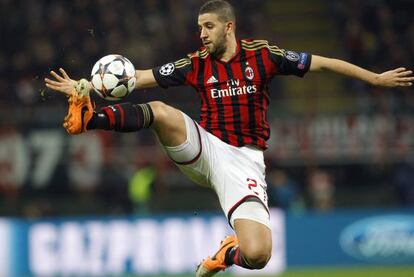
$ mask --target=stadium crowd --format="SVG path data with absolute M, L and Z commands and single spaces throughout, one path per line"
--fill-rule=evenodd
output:
M 406 66 L 408 68 L 413 68 L 414 52 L 414 20 L 411 14 L 414 4 L 408 0 L 386 1 L 372 0 L 374 1 L 337 1 L 333 1 L 333 11 L 337 17 L 339 29 L 338 30 L 342 39 L 345 53 L 348 60 L 361 65 L 378 71 L 398 64 Z M 396 94 L 392 91 L 383 91 L 370 86 L 369 90 L 373 94 L 366 94 L 367 88 L 361 89 L 357 87 L 361 84 L 354 82 L 350 82 L 350 88 L 356 91 L 363 90 L 359 94 L 361 106 L 360 112 L 370 112 L 391 113 L 408 112 L 412 113 L 414 110 L 414 97 L 412 93 L 412 89 L 405 90 Z
M 63 67 L 75 78 L 89 75 L 94 62 L 105 54 L 120 53 L 128 57 L 140 68 L 147 68 L 180 58 L 200 45 L 196 23 L 197 9 L 203 1 L 184 0 L 168 1 L 159 0 L 129 1 L 96 0 L 92 1 L 76 0 L 72 1 L 54 0 L 24 1 L 0 0 L 1 35 L 3 39 L 0 54 L 0 138 L 6 138 L 12 134 L 20 134 L 27 139 L 31 130 L 50 128 L 59 128 L 66 109 L 64 98 L 44 90 L 43 79 L 51 69 Z M 42 189 L 36 189 L 32 176 L 19 183 L 14 179 L 0 181 L 0 214 L 22 214 L 33 216 L 91 212 L 121 213 L 144 210 L 153 212 L 174 207 L 178 209 L 191 209 L 195 203 L 201 203 L 199 209 L 218 208 L 213 194 L 188 183 L 163 155 L 157 152 L 158 161 L 141 160 L 137 157 L 153 157 L 155 141 L 150 139 L 151 134 L 123 135 L 97 133 L 104 146 L 100 183 L 87 174 L 78 186 L 71 183 L 70 173 L 62 173 L 69 162 L 65 157 L 56 172 Z M 275 171 L 269 183 L 271 205 L 297 210 L 311 208 L 325 210 L 340 206 L 363 205 L 363 195 L 355 200 L 337 198 L 340 192 L 347 192 L 358 189 L 356 178 L 365 183 L 359 191 L 363 194 L 379 185 L 384 188 L 371 205 L 414 204 L 414 159 L 408 156 L 394 164 L 384 159 L 374 164 L 320 165 L 316 162 L 305 162 L 299 166 L 289 166 L 274 160 L 270 151 L 268 171 Z M 327 1 L 330 6 L 330 16 L 337 19 L 337 36 L 344 48 L 337 51 L 351 62 L 378 71 L 400 65 L 414 69 L 414 19 L 411 14 L 414 9 L 412 1 L 397 0 L 343 1 Z M 412 88 L 399 91 L 384 90 L 363 85 L 356 81 L 347 81 L 344 85 L 357 99 L 359 114 L 414 114 L 414 96 Z M 266 22 L 262 15 L 271 0 L 237 0 L 237 13 L 243 14 L 237 28 L 241 37 L 262 35 L 269 38 L 278 37 L 264 26 L 257 30 L 258 22 Z M 131 101 L 146 101 L 157 97 L 195 112 L 193 101 L 198 101 L 189 90 L 166 92 L 156 89 L 150 93 L 135 93 Z M 155 169 L 157 174 L 152 180 L 144 197 L 134 195 L 131 177 L 146 165 Z M 0 153 L 0 173 L 8 171 L 8 152 L 4 148 Z M 283 190 L 280 197 L 274 183 L 289 180 L 290 189 Z M 73 208 L 74 198 L 79 202 L 79 211 Z M 38 152 L 31 150 L 28 157 L 34 159 Z M 180 199 L 194 199 L 185 205 Z M 81 153 L 71 154 L 82 161 Z M 65 207 L 63 199 L 70 199 Z M 272 102 L 279 101 L 276 94 Z M 317 202 L 321 194 L 323 203 Z M 345 177 L 350 171 L 353 177 Z M 326 185 L 318 185 L 319 181 Z

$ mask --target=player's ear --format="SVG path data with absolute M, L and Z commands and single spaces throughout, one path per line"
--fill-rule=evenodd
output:
M 226 29 L 227 33 L 230 33 L 235 31 L 235 26 L 234 22 L 230 21 L 229 20 L 226 24 Z

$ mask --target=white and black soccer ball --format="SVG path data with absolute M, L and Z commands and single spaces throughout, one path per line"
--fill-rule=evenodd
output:
M 112 54 L 103 57 L 97 61 L 93 67 L 91 74 L 91 82 L 94 90 L 102 99 L 113 101 L 120 100 L 130 94 L 134 90 L 136 81 L 134 65 L 126 58 L 120 55 Z

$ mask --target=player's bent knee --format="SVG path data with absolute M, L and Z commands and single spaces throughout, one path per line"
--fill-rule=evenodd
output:
M 176 118 L 181 118 L 182 116 L 180 111 L 168 105 L 161 101 L 153 101 L 148 103 L 150 105 L 154 115 L 154 120 L 153 124 L 155 128 L 160 127 L 164 128 L 167 127 L 173 123 L 178 119 Z
M 162 121 L 168 118 L 168 111 L 172 108 L 169 106 L 161 101 L 153 101 L 148 103 L 151 107 L 154 114 L 154 123 Z
M 270 259 L 271 257 L 271 248 L 264 246 L 260 244 L 255 244 L 257 245 L 251 245 L 246 249 L 241 249 L 241 250 L 249 265 L 255 269 L 260 269 L 264 268 Z
M 255 269 L 261 269 L 265 267 L 270 259 L 271 255 L 266 253 L 255 253 L 255 254 L 247 256 L 246 258 L 250 266 L 251 266 Z
M 147 103 L 150 105 L 154 115 L 153 125 L 151 126 L 157 135 L 162 145 L 167 146 L 174 146 L 181 145 L 185 141 L 187 137 L 186 130 L 186 126 L 185 122 L 184 117 L 181 111 L 173 107 L 168 105 L 161 101 L 155 101 Z

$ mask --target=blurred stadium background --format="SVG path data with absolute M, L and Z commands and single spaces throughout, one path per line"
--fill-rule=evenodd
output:
M 1 42 L 0 63 L 0 276 L 117 276 L 190 274 L 193 261 L 189 265 L 179 258 L 166 266 L 153 260 L 176 255 L 182 257 L 187 248 L 157 246 L 157 251 L 147 244 L 158 240 L 158 234 L 168 243 L 168 238 L 176 238 L 178 242 L 199 247 L 194 255 L 198 258 L 215 248 L 223 232 L 230 231 L 220 213 L 218 201 L 212 191 L 194 185 L 181 174 L 165 156 L 150 131 L 123 135 L 97 131 L 73 137 L 66 134 L 61 126 L 66 110 L 66 98 L 44 89 L 43 78 L 51 71 L 63 66 L 74 79 L 89 76 L 92 65 L 102 56 L 112 53 L 124 54 L 139 68 L 148 68 L 181 58 L 200 46 L 196 23 L 198 7 L 205 1 L 183 0 L 167 1 L 163 0 L 127 1 L 0 0 Z M 269 201 L 275 215 L 275 251 L 270 269 L 263 274 L 289 276 L 414 276 L 414 89 L 381 89 L 328 73 L 314 74 L 302 80 L 294 77 L 275 78 L 272 84 L 270 119 L 272 135 L 266 155 Z M 401 66 L 414 69 L 414 1 L 406 0 L 330 0 L 240 0 L 233 3 L 238 13 L 238 38 L 248 37 L 266 39 L 282 48 L 341 58 L 378 72 Z M 134 92 L 127 100 L 141 102 L 159 99 L 171 104 L 197 119 L 199 100 L 191 88 L 155 89 Z M 135 235 L 141 239 L 134 244 L 135 252 L 119 246 L 134 240 Z M 106 103 L 94 97 L 98 107 Z

